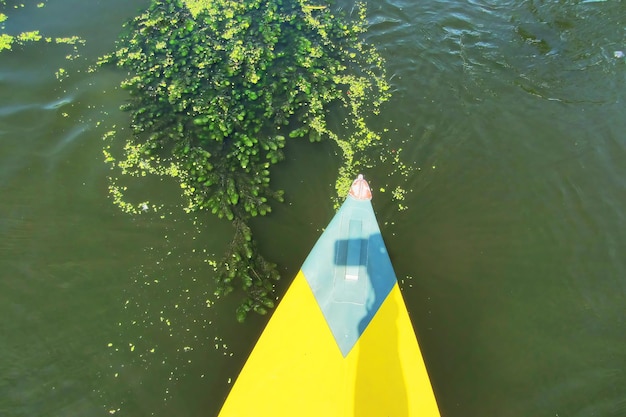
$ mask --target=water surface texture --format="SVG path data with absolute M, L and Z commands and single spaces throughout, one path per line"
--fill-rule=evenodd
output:
M 373 204 L 428 366 L 442 415 L 449 417 L 573 417 L 626 416 L 626 59 L 626 4 L 622 1 L 457 1 L 373 0 L 368 3 L 371 28 L 367 35 L 385 57 L 394 95 L 373 122 L 410 171 L 388 160 L 365 172 L 374 192 Z M 93 74 L 86 69 L 97 57 L 112 50 L 123 23 L 147 5 L 147 0 L 80 1 L 56 0 L 38 9 L 35 2 L 8 2 L 6 29 L 9 33 L 38 29 L 46 36 L 81 36 L 87 43 L 71 61 L 72 46 L 36 43 L 0 54 L 0 416 L 215 416 L 267 319 L 256 315 L 241 326 L 234 318 L 238 295 L 214 300 L 211 268 L 204 260 L 207 254 L 220 254 L 231 235 L 230 225 L 208 215 L 188 216 L 180 209 L 175 186 L 157 181 L 147 183 L 143 191 L 167 203 L 162 213 L 122 214 L 107 197 L 108 166 L 103 163 L 101 135 L 114 124 L 120 130 L 128 125 L 127 115 L 118 110 L 126 95 L 117 88 L 124 75 L 109 68 Z M 253 225 L 267 257 L 279 263 L 285 277 L 280 285 L 283 292 L 334 211 L 330 197 L 338 163 L 332 144 L 294 143 L 274 172 L 274 184 L 286 190 L 287 203 Z M 392 199 L 397 186 L 407 191 L 402 201 Z M 336 7 L 349 13 L 350 2 L 340 0 Z M 55 75 L 63 67 L 70 76 L 60 81 Z

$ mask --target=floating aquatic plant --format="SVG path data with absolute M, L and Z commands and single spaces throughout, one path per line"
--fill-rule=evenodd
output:
M 380 137 L 366 125 L 366 116 L 377 112 L 381 103 L 387 99 L 388 90 L 381 58 L 362 38 L 367 26 L 364 3 L 355 4 L 349 17 L 335 12 L 328 3 L 300 0 L 153 0 L 148 9 L 128 23 L 115 52 L 104 58 L 101 63 L 113 63 L 129 72 L 122 86 L 129 91 L 129 101 L 123 108 L 130 113 L 133 134 L 124 139 L 124 148 L 118 158 L 112 150 L 115 132 L 106 135 L 105 160 L 126 174 L 140 176 L 151 174 L 174 177 L 180 185 L 188 212 L 205 210 L 232 221 L 235 229 L 234 238 L 221 262 L 215 264 L 218 286 L 217 295 L 223 295 L 240 286 L 248 296 L 236 314 L 241 321 L 250 310 L 263 313 L 273 306 L 273 281 L 279 278 L 276 266 L 263 258 L 255 244 L 248 222 L 251 217 L 270 213 L 272 200 L 282 201 L 282 192 L 270 188 L 270 167 L 283 159 L 283 148 L 293 138 L 306 137 L 312 142 L 330 138 L 337 144 L 343 159 L 336 186 L 339 195 L 345 195 L 365 156 L 356 157 L 375 143 Z M 124 196 L 124 188 L 113 182 L 110 189 L 115 201 L 126 211 L 140 212 L 148 203 L 129 204 Z M 329 123 L 329 112 L 343 115 L 343 124 Z
M 43 37 L 38 30 L 37 30 L 18 33 L 17 35 L 13 35 L 5 33 L 0 33 L 0 53 L 4 50 L 12 50 L 13 45 L 24 45 L 45 40 L 48 43 L 65 44 L 69 44 L 73 45 L 80 44 L 84 45 L 85 41 L 77 36 L 56 38 L 47 37 Z M 5 31 L 5 23 L 8 19 L 8 16 L 4 13 L 0 12 L 0 30 Z M 0 6 L 6 7 L 6 0 L 0 0 Z M 44 3 L 37 4 L 37 8 L 41 8 L 44 7 Z M 24 4 L 20 4 L 20 7 L 24 7 Z M 15 5 L 16 9 L 19 6 Z

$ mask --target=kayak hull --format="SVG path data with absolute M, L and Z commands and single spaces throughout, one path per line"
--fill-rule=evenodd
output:
M 244 366 L 221 410 L 219 417 L 271 416 L 276 417 L 311 416 L 408 417 L 440 417 L 436 401 L 417 340 L 369 199 L 365 182 L 364 198 L 348 197 L 314 247 L 271 318 Z
M 243 416 L 371 416 L 409 416 L 432 417 L 440 415 L 415 335 L 399 288 L 396 284 L 359 340 L 344 359 L 302 272 L 300 272 L 289 288 L 288 294 L 277 308 L 264 333 L 251 354 L 220 413 L 220 417 Z

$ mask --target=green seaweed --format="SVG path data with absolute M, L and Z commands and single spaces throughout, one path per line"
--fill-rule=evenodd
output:
M 366 117 L 376 113 L 388 96 L 383 62 L 374 47 L 362 41 L 367 25 L 365 4 L 356 3 L 350 17 L 333 11 L 331 5 L 299 0 L 153 0 L 148 9 L 128 23 L 114 53 L 103 58 L 99 64 L 112 63 L 128 71 L 129 76 L 121 85 L 130 95 L 123 109 L 129 112 L 133 134 L 123 138 L 124 148 L 120 155 L 114 155 L 115 132 L 107 133 L 104 149 L 105 160 L 124 174 L 142 176 L 149 174 L 173 177 L 179 182 L 188 213 L 204 210 L 231 221 L 235 230 L 233 239 L 221 261 L 215 263 L 218 297 L 239 288 L 248 296 L 236 313 L 241 321 L 250 310 L 263 314 L 274 305 L 274 283 L 279 277 L 276 266 L 263 258 L 255 243 L 248 223 L 250 218 L 271 213 L 270 201 L 282 201 L 282 192 L 270 188 L 270 168 L 284 158 L 283 150 L 288 142 L 305 136 L 313 142 L 329 138 L 336 143 L 343 159 L 336 186 L 338 195 L 345 195 L 354 176 L 367 160 L 365 154 L 381 137 L 367 126 Z M 125 211 L 138 213 L 148 208 L 147 201 L 132 205 L 124 196 L 125 189 L 112 180 L 110 190 L 115 202 Z M 331 129 L 328 117 L 331 112 L 344 115 L 344 124 L 338 129 Z

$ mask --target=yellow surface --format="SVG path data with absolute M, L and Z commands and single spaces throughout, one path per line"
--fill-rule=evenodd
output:
M 373 319 L 347 357 L 343 357 L 308 285 L 304 276 L 300 271 L 272 317 L 245 365 L 220 413 L 220 417 L 278 416 L 319 417 L 333 416 L 402 417 L 410 416 L 429 417 L 440 416 L 420 351 L 397 283 Z

